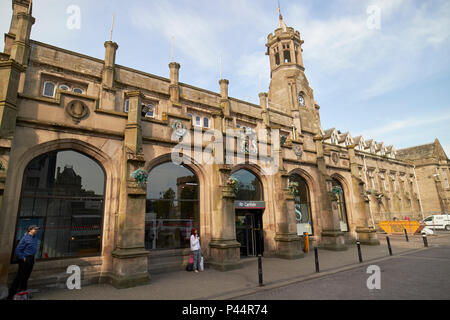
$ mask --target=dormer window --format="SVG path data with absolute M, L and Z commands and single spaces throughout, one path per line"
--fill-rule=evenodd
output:
M 49 81 L 46 81 L 44 84 L 43 92 L 43 96 L 50 97 L 54 97 L 55 93 L 55 89 L 56 87 L 54 83 Z

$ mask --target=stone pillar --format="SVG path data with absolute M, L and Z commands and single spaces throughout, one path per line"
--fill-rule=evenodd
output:
M 215 163 L 211 165 L 212 169 L 215 173 L 211 178 L 212 187 L 211 190 L 212 203 L 213 207 L 212 214 L 212 237 L 209 245 L 210 249 L 210 260 L 209 262 L 212 267 L 222 271 L 226 271 L 241 268 L 243 263 L 240 260 L 240 244 L 236 239 L 235 212 L 234 204 L 235 196 L 231 189 L 227 184 L 228 179 L 231 173 L 231 168 L 226 165 L 219 165 Z
M 176 109 L 171 111 L 180 112 L 181 108 L 180 99 L 179 75 L 180 64 L 179 64 L 175 62 L 171 62 L 169 65 L 170 73 L 170 81 L 169 90 L 170 100 L 172 107 L 176 107 Z
M 32 3 L 30 7 L 30 0 L 12 0 L 12 8 L 13 12 L 11 20 L 9 32 L 5 34 L 4 39 L 5 44 L 4 47 L 4 53 L 11 55 L 11 49 L 15 40 L 18 26 L 18 17 L 17 17 L 19 13 L 27 13 L 32 14 Z
M 21 74 L 26 69 L 14 60 L 0 61 L 0 156 L 0 230 L 0 299 L 6 296 L 8 292 L 7 284 L 13 240 L 14 235 L 14 231 L 16 220 L 15 215 L 13 217 L 4 203 L 3 198 L 5 190 L 9 185 L 6 183 L 9 170 L 10 153 L 13 145 L 18 107 L 17 93 Z M 16 184 L 15 180 L 8 183 Z
M 356 227 L 356 231 L 358 236 L 358 240 L 363 244 L 370 245 L 379 245 L 380 243 L 378 239 L 377 240 L 376 230 L 374 227 L 369 225 L 370 214 L 369 209 L 369 205 L 370 198 L 364 195 L 364 182 L 359 178 L 359 174 L 358 165 L 356 160 L 355 149 L 355 145 L 351 145 L 347 147 L 349 156 L 351 173 L 352 177 L 352 189 L 351 191 L 354 196 L 355 201 L 354 204 L 354 208 L 356 211 L 359 219 Z
M 230 102 L 228 96 L 228 87 L 229 81 L 225 79 L 221 79 L 220 81 L 219 79 L 220 89 L 220 94 L 221 96 L 220 101 L 220 105 L 222 109 L 224 115 L 222 127 L 224 132 L 228 126 L 227 123 L 231 123 L 233 120 L 231 113 L 231 109 Z
M 125 130 L 122 165 L 119 212 L 118 220 L 117 241 L 115 250 L 112 252 L 113 262 L 112 284 L 118 288 L 124 288 L 148 283 L 150 279 L 148 271 L 148 251 L 145 250 L 145 215 L 146 193 L 146 185 L 140 185 L 130 176 L 135 170 L 144 168 L 145 161 L 142 149 L 141 110 L 141 105 L 143 96 L 140 91 L 127 92 L 129 103 L 128 121 Z
M 32 26 L 35 22 L 35 18 L 32 17 L 31 14 L 21 12 L 17 14 L 17 27 L 15 39 L 11 49 L 10 59 L 17 61 L 20 65 L 27 66 L 30 55 L 31 47 L 29 43 L 30 35 Z
M 275 252 L 269 252 L 264 256 L 272 256 L 287 259 L 295 259 L 303 257 L 304 254 L 301 247 L 300 238 L 297 233 L 294 206 L 294 198 L 290 193 L 288 187 L 288 182 L 289 176 L 284 167 L 283 156 L 279 141 L 279 137 L 276 135 L 272 135 L 275 141 L 272 138 L 272 155 L 276 155 L 278 162 L 278 171 L 271 176 L 272 184 L 272 190 L 276 190 L 273 200 L 275 204 L 274 209 L 275 209 L 276 225 L 276 232 L 275 236 L 276 248 Z
M 317 161 L 319 172 L 319 178 L 320 200 L 319 198 L 322 217 L 322 221 L 323 225 L 322 230 L 320 247 L 325 249 L 338 251 L 347 250 L 344 233 L 340 230 L 339 215 L 337 197 L 332 194 L 332 178 L 327 174 L 322 141 L 322 137 L 317 135 L 314 139 L 316 144 L 317 156 Z
M 263 93 L 259 93 L 260 102 L 260 106 L 262 110 L 261 113 L 262 118 L 263 120 L 263 124 L 267 127 L 271 126 L 270 125 L 270 117 L 269 113 L 267 109 L 267 97 L 268 97 L 267 93 L 261 92 Z
M 118 48 L 118 44 L 114 42 L 110 41 L 106 41 L 104 44 L 105 49 L 105 53 L 104 66 L 102 77 L 102 84 L 108 88 L 112 88 L 114 85 L 114 73 L 116 53 Z
M 104 69 L 103 67 L 102 79 L 101 104 L 102 108 L 109 110 L 115 111 L 116 91 L 114 88 L 115 76 L 115 63 L 116 53 L 118 48 L 118 44 L 109 40 L 104 43 L 105 50 Z M 119 108 L 120 112 L 124 109 Z

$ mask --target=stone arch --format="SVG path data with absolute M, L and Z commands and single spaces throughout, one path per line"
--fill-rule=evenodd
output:
M 251 164 L 240 164 L 235 166 L 234 166 L 231 171 L 230 176 L 236 172 L 242 170 L 246 170 L 253 174 L 258 179 L 261 184 L 262 188 L 262 199 L 264 202 L 268 193 L 267 186 L 267 179 L 263 174 L 262 176 L 262 171 L 257 165 Z
M 36 145 L 24 151 L 19 155 L 15 166 L 10 168 L 8 180 L 15 182 L 9 191 L 8 199 L 12 199 L 11 205 L 7 207 L 10 225 L 16 226 L 18 215 L 19 205 L 25 169 L 32 160 L 41 155 L 54 151 L 75 151 L 89 158 L 99 165 L 104 175 L 104 197 L 103 220 L 101 254 L 104 257 L 107 250 L 112 250 L 110 244 L 114 242 L 114 232 L 112 227 L 106 228 L 106 226 L 110 226 L 114 224 L 114 218 L 112 214 L 115 210 L 112 206 L 114 206 L 113 200 L 115 197 L 115 181 L 119 180 L 117 171 L 114 167 L 112 158 L 95 146 L 86 142 L 75 139 L 60 139 L 46 142 Z M 11 244 L 15 235 L 12 232 L 9 241 Z
M 203 167 L 192 158 L 183 154 L 182 158 L 183 162 L 179 164 L 184 166 L 194 173 L 197 176 L 199 185 L 199 203 L 200 235 L 207 235 L 201 237 L 201 245 L 203 254 L 206 254 L 208 248 L 205 244 L 208 242 L 211 222 L 211 217 L 206 213 L 210 212 L 211 204 L 208 195 L 207 185 L 209 184 L 207 178 L 208 177 Z M 158 166 L 165 163 L 172 162 L 172 153 L 166 153 L 147 161 L 143 169 L 149 172 Z

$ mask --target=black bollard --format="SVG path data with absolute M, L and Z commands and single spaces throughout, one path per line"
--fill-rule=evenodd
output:
M 425 234 L 421 235 L 423 236 L 423 240 L 425 248 L 426 247 L 428 247 L 427 235 Z
M 363 262 L 362 257 L 360 243 L 360 241 L 358 241 L 356 242 L 358 251 L 359 261 L 361 263 Z
M 392 257 L 392 254 L 393 256 L 392 251 L 389 237 L 387 236 L 386 238 L 388 247 L 389 253 Z
M 314 247 L 315 259 L 316 274 L 317 273 L 319 273 L 320 272 L 319 267 L 318 251 L 318 248 L 316 247 Z
M 404 231 L 407 243 L 408 241 L 409 243 L 409 240 L 406 228 L 405 227 Z
M 259 286 L 264 286 L 263 281 L 262 263 L 262 261 L 261 254 L 258 254 L 258 268 L 259 282 Z

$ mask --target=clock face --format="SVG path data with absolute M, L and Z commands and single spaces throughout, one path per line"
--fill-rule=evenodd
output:
M 300 106 L 304 106 L 305 105 L 305 101 L 303 96 L 300 92 L 298 96 L 298 101 Z

